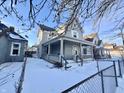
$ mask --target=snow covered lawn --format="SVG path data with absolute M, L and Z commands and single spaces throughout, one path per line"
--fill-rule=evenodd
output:
M 15 93 L 15 88 L 16 80 L 17 82 L 20 75 L 20 73 L 22 66 L 22 62 L 20 63 L 21 62 L 16 62 L 14 63 L 7 63 L 0 65 L 0 93 Z
M 85 66 L 78 66 L 77 64 L 73 64 L 71 69 L 70 67 L 66 72 L 64 69 L 61 69 L 53 68 L 53 65 L 41 59 L 28 58 L 26 70 L 25 76 L 25 80 L 24 83 L 22 93 L 59 93 L 64 90 L 77 83 L 96 73 L 97 71 L 96 62 L 89 62 L 85 64 L 83 65 Z M 15 93 L 15 87 L 14 87 L 17 81 L 20 74 L 22 63 L 17 62 L 15 63 L 7 63 L 0 66 L 0 89 L 0 93 Z M 100 69 L 103 69 L 113 64 L 110 62 L 100 62 Z M 2 78 L 3 78 L 8 75 L 9 75 L 8 77 L 2 80 L 1 79 Z M 1 83 L 4 82 L 6 83 Z
M 124 76 L 123 74 L 123 78 L 118 78 L 118 86 L 116 90 L 116 93 L 124 93 Z

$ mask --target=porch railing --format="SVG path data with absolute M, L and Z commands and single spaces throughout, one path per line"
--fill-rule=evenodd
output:
M 79 62 L 81 63 L 81 66 L 83 66 L 83 60 L 81 56 L 77 55 L 76 56 L 76 60 L 77 64 Z M 78 61 L 79 59 L 80 61 Z
M 122 77 L 122 76 L 124 73 L 124 60 L 123 59 L 121 60 L 114 60 L 114 61 L 111 59 L 105 59 L 103 60 L 102 58 L 102 62 L 114 62 L 116 67 L 117 77 Z M 99 61 L 98 60 L 98 62 L 99 62 Z
M 124 61 L 122 60 L 117 60 L 116 62 L 115 60 L 116 68 L 117 76 L 119 77 L 123 77 L 122 76 L 124 73 Z
M 59 57 L 60 56 L 56 55 L 50 54 L 52 55 L 48 55 L 48 59 L 51 60 L 56 61 L 54 62 L 59 62 Z
M 64 58 L 66 57 L 61 56 L 61 63 L 64 67 L 66 71 L 68 67 L 67 66 L 68 63 L 66 59 Z

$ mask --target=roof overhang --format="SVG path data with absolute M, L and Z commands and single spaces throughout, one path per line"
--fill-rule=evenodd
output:
M 95 46 L 93 43 L 85 40 L 81 40 L 69 37 L 64 36 L 60 36 L 60 37 L 57 37 L 50 40 L 42 44 L 44 45 L 48 45 L 49 43 L 53 43 L 59 41 L 57 40 L 61 40 L 61 38 L 64 40 L 65 40 L 78 43 L 87 45 L 91 46 Z

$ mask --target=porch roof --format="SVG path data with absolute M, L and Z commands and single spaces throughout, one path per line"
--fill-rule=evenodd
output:
M 64 40 L 65 40 L 78 43 L 92 46 L 95 46 L 93 43 L 85 40 L 81 40 L 69 37 L 63 36 L 59 36 L 61 37 L 57 37 L 50 40 L 42 44 L 44 45 L 48 45 L 49 43 L 53 43 L 58 41 L 62 39 L 61 38 Z

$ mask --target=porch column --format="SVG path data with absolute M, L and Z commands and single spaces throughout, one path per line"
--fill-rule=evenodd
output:
M 83 56 L 83 55 L 82 52 L 83 54 L 82 44 L 80 44 L 80 54 L 82 58 Z
M 109 52 L 109 59 L 111 56 L 110 50 L 109 49 L 108 54 Z
M 107 50 L 105 50 L 106 59 L 108 57 L 107 52 Z
M 50 42 L 48 45 L 48 54 L 47 58 L 49 58 L 50 52 Z
M 59 58 L 59 62 L 61 62 L 61 56 L 65 55 L 63 53 L 63 38 L 61 38 L 60 41 L 60 53 Z
M 63 38 L 61 38 L 60 43 L 60 56 L 63 56 L 64 55 L 63 50 Z
M 109 57 L 109 53 L 107 49 L 107 57 Z
M 94 61 L 94 57 L 93 46 L 91 46 L 92 57 Z

